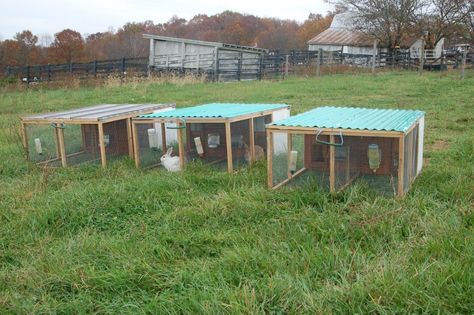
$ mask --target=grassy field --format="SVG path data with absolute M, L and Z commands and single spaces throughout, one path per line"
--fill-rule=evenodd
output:
M 377 75 L 339 75 L 274 82 L 269 81 L 209 84 L 135 84 L 113 87 L 50 90 L 38 88 L 20 92 L 0 92 L 0 313 L 131 313 L 279 313 L 341 314 L 356 313 L 473 313 L 474 303 L 474 72 L 468 72 L 466 80 L 460 81 L 457 74 L 422 74 L 397 72 Z M 382 197 L 357 184 L 334 196 L 313 187 L 286 188 L 268 192 L 265 182 L 266 170 L 264 162 L 230 175 L 200 166 L 191 166 L 183 174 L 171 174 L 159 169 L 137 170 L 130 159 L 116 161 L 106 171 L 92 165 L 63 169 L 43 170 L 24 161 L 18 133 L 19 115 L 103 103 L 175 102 L 180 106 L 219 101 L 226 102 L 285 102 L 292 105 L 292 113 L 298 113 L 319 105 L 351 105 L 371 107 L 419 109 L 426 111 L 425 168 L 404 200 Z

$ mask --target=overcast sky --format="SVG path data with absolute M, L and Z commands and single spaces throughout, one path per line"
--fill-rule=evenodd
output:
M 38 35 L 45 34 L 53 34 L 67 28 L 76 30 L 83 34 L 89 34 L 107 30 L 112 26 L 115 30 L 127 22 L 140 22 L 151 19 L 155 23 L 166 22 L 174 15 L 188 19 L 199 13 L 211 15 L 227 10 L 256 15 L 262 17 L 274 17 L 304 21 L 310 13 L 320 13 L 325 14 L 332 7 L 322 0 L 293 0 L 287 1 L 251 0 L 155 0 L 66 0 L 60 1 L 48 0 L 24 1 L 0 0 L 0 39 L 4 40 L 13 37 L 15 33 L 27 29 Z

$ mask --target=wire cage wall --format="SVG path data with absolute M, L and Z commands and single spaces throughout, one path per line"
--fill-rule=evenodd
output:
M 151 167 L 161 165 L 161 156 L 173 147 L 170 155 L 179 157 L 179 163 L 181 170 L 188 161 L 206 164 L 232 172 L 234 168 L 242 167 L 266 156 L 267 144 L 265 133 L 265 125 L 274 121 L 289 117 L 289 106 L 285 104 L 221 104 L 215 103 L 185 108 L 177 109 L 171 112 L 165 112 L 140 116 L 132 120 L 133 132 L 135 140 L 135 161 L 137 167 Z
M 133 142 L 131 128 L 131 118 L 136 115 L 164 110 L 174 109 L 174 104 L 105 104 L 51 113 L 26 116 L 21 118 L 21 127 L 23 144 L 27 159 L 38 164 L 52 167 L 73 165 L 83 163 L 93 163 L 100 164 L 105 167 L 108 160 L 127 155 L 133 158 Z
M 270 144 L 268 155 L 268 186 L 274 189 L 287 184 L 309 183 L 332 192 L 342 190 L 356 180 L 362 181 L 371 189 L 386 195 L 394 195 L 403 196 L 409 189 L 411 184 L 422 169 L 422 163 L 424 128 L 424 113 L 420 111 L 404 110 L 385 110 L 344 107 L 321 107 L 310 111 L 267 125 L 267 140 Z M 280 140 L 286 138 L 285 143 Z

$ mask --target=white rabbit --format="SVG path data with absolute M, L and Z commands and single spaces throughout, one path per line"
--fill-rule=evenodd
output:
M 165 168 L 168 171 L 172 172 L 176 172 L 181 170 L 179 159 L 179 156 L 171 156 L 174 147 L 170 147 L 167 151 L 160 159 L 161 163 Z

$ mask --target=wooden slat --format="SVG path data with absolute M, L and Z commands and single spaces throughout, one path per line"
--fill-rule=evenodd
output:
M 273 184 L 273 171 L 272 173 L 273 167 L 272 168 L 273 160 L 273 135 L 271 130 L 267 129 L 266 131 L 267 141 L 267 184 L 269 188 L 272 188 Z
M 164 122 L 161 122 L 160 124 L 161 128 L 162 142 L 162 150 L 163 154 L 167 151 L 166 134 L 166 127 Z
M 106 151 L 104 137 L 103 123 L 98 123 L 99 142 L 101 157 L 101 164 L 103 168 L 105 168 L 107 163 L 106 158 Z
M 303 173 L 307 170 L 306 168 L 302 168 L 293 174 L 291 178 L 288 178 L 274 186 L 272 189 L 276 189 L 286 184 L 295 178 Z
M 181 170 L 184 170 L 185 164 L 185 158 L 184 139 L 184 135 L 183 128 L 180 128 L 184 126 L 184 125 L 182 121 L 180 121 L 177 123 L 178 131 L 178 141 L 179 161 Z
M 133 142 L 134 150 L 133 149 L 134 153 L 135 166 L 138 168 L 140 167 L 140 158 L 139 153 L 140 155 L 139 148 L 139 141 L 137 131 L 136 121 L 133 121 L 132 119 L 132 136 L 134 140 Z
M 391 131 L 385 131 L 363 130 L 343 129 L 327 128 L 323 128 L 320 134 L 321 136 L 330 135 L 338 135 L 342 132 L 344 136 L 359 136 L 382 137 L 395 137 L 397 138 L 404 133 L 403 132 Z M 275 132 L 291 132 L 297 134 L 312 134 L 320 131 L 320 128 L 297 127 L 283 126 L 278 126 L 268 125 L 266 128 L 271 130 Z
M 254 118 L 251 118 L 249 121 L 249 135 L 250 151 L 251 163 L 255 162 L 256 159 L 255 154 L 255 141 L 254 122 Z
M 230 122 L 226 122 L 225 125 L 226 146 L 227 162 L 227 168 L 229 173 L 232 173 L 233 171 L 232 149 L 231 134 L 231 127 Z
M 131 127 L 131 120 L 129 117 L 126 121 L 127 136 L 128 146 L 129 157 L 133 159 L 134 158 L 134 154 L 133 137 Z
M 404 136 L 400 136 L 402 137 L 399 137 L 399 144 L 398 153 L 399 157 L 398 164 L 398 191 L 397 193 L 398 197 L 403 197 L 404 195 L 403 183 L 404 181 Z
M 29 156 L 28 140 L 27 136 L 26 125 L 24 122 L 21 122 L 20 127 L 20 132 L 25 155 L 25 159 L 28 160 Z
M 335 168 L 335 147 L 334 145 L 330 145 L 330 178 L 329 176 L 330 182 L 330 192 L 334 193 L 336 190 L 335 183 L 336 179 Z M 335 142 L 335 139 L 334 135 L 330 135 L 330 142 L 333 143 Z
M 287 173 L 288 179 L 291 179 L 292 175 L 290 169 L 290 165 L 292 146 L 292 135 L 291 133 L 287 133 L 287 169 Z
M 60 155 L 62 166 L 65 167 L 67 166 L 67 160 L 64 142 L 64 129 L 62 128 L 56 128 L 58 135 L 58 140 Z

